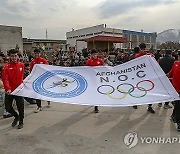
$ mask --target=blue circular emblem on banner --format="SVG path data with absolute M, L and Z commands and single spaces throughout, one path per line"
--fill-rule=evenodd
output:
M 48 97 L 57 98 L 69 98 L 77 96 L 83 93 L 87 88 L 87 82 L 85 78 L 79 74 L 74 72 L 62 70 L 55 70 L 51 71 L 48 71 L 43 74 L 40 76 L 34 81 L 32 86 L 33 86 L 34 91 L 41 95 Z

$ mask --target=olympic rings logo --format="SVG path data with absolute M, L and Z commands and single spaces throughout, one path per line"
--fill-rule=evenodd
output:
M 106 95 L 112 99 L 116 100 L 120 100 L 125 98 L 128 93 L 129 95 L 130 96 L 136 98 L 141 98 L 146 96 L 147 92 L 152 90 L 154 87 L 154 83 L 150 80 L 141 80 L 143 81 L 139 81 L 136 85 L 136 86 L 133 85 L 129 83 L 124 83 L 120 84 L 115 88 L 111 85 L 102 85 L 97 88 L 97 90 L 100 94 L 105 95 Z M 116 90 L 118 92 L 122 95 L 118 97 L 116 97 L 112 96 L 112 95 Z M 143 93 L 140 95 L 136 96 L 134 93 L 135 89 L 140 91 Z M 150 87 L 146 88 L 141 87 L 141 83 L 142 85 L 143 83 L 146 84 L 150 84 Z M 121 89 L 125 86 L 129 86 L 129 89 L 127 90 Z M 103 90 L 104 88 L 108 88 L 108 90 Z

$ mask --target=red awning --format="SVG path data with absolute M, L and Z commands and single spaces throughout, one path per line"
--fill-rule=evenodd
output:
M 83 41 L 87 42 L 96 41 L 101 41 L 108 42 L 121 43 L 128 42 L 126 38 L 125 37 L 121 37 L 109 36 L 100 35 L 92 37 L 89 38 L 76 40 L 79 41 Z

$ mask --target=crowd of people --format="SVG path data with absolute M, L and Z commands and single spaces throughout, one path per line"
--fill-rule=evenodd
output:
M 142 43 L 137 47 L 135 47 L 131 52 L 126 52 L 121 49 L 112 49 L 111 51 L 94 49 L 90 50 L 86 49 L 83 49 L 82 52 L 75 52 L 71 47 L 69 52 L 62 52 L 61 50 L 53 54 L 53 60 L 51 61 L 45 58 L 41 57 L 41 53 L 40 49 L 34 49 L 34 56 L 30 55 L 28 56 L 25 52 L 23 55 L 19 55 L 18 50 L 14 49 L 9 50 L 8 53 L 9 58 L 6 56 L 2 56 L 3 58 L 2 60 L 7 63 L 2 67 L 2 81 L 4 86 L 5 92 L 5 108 L 9 114 L 15 118 L 12 124 L 12 127 L 15 127 L 19 121 L 18 129 L 23 128 L 24 110 L 24 99 L 31 104 L 37 104 L 37 109 L 35 112 L 37 113 L 42 110 L 41 100 L 37 99 L 25 98 L 18 96 L 11 95 L 11 92 L 15 89 L 22 83 L 24 78 L 27 77 L 32 70 L 35 64 L 45 64 L 69 67 L 76 66 L 100 66 L 105 65 L 114 66 L 119 65 L 126 62 L 144 55 L 150 55 L 154 57 L 157 61 L 165 73 L 170 79 L 176 91 L 180 94 L 180 51 L 176 50 L 175 51 L 169 50 L 161 51 L 159 50 L 155 52 L 151 51 L 151 52 L 146 50 L 146 44 Z M 180 100 L 171 103 L 174 105 L 174 109 L 171 118 L 173 122 L 177 123 L 177 128 L 180 132 Z M 149 104 L 147 110 L 149 112 L 154 114 L 155 110 L 153 109 L 152 104 Z M 173 107 L 169 102 L 164 103 L 164 108 L 168 109 Z M 13 108 L 13 100 L 15 100 L 17 108 L 19 115 Z M 94 112 L 97 113 L 99 112 L 98 106 L 94 106 Z M 133 106 L 134 109 L 138 109 L 138 106 Z M 158 106 L 161 107 L 163 103 L 159 103 Z M 8 117 L 7 115 L 3 117 Z M 50 105 L 50 102 L 47 103 Z

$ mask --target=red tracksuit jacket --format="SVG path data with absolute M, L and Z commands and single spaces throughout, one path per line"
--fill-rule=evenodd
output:
M 86 61 L 86 66 L 99 66 L 103 65 L 103 63 L 102 59 L 99 58 L 95 59 L 91 58 Z
M 31 72 L 35 64 L 48 64 L 48 62 L 45 58 L 39 57 L 41 58 L 35 58 L 31 61 L 30 66 L 30 72 Z
M 172 83 L 177 92 L 180 93 L 180 61 L 175 61 L 172 68 L 168 74 L 169 77 L 172 77 Z
M 24 64 L 20 62 L 15 62 L 17 63 L 8 62 L 10 63 L 7 63 L 3 66 L 2 71 L 2 79 L 5 90 L 6 91 L 11 90 L 12 93 L 23 81 L 24 73 Z
M 145 52 L 143 53 L 140 52 L 135 54 L 135 58 L 137 58 L 145 55 L 149 55 L 154 56 L 153 54 Z

